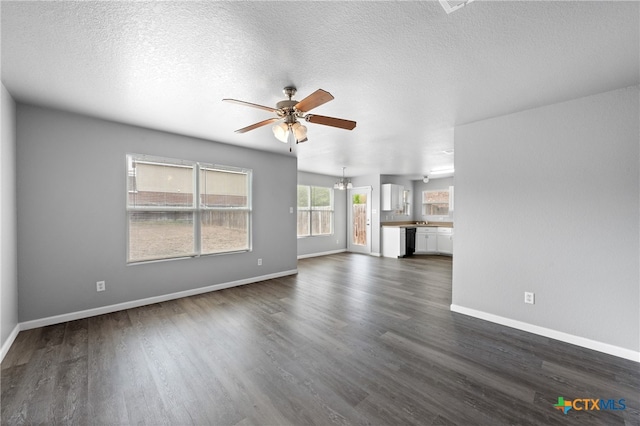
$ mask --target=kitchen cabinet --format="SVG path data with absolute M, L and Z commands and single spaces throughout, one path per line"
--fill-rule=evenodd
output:
M 439 227 L 437 234 L 437 250 L 439 253 L 451 255 L 453 254 L 453 230 L 450 228 L 443 228 Z
M 437 252 L 437 228 L 433 227 L 422 227 L 417 229 L 416 236 L 416 253 L 426 253 Z
M 402 185 L 392 184 L 382 184 L 382 211 L 404 211 L 404 188 Z
M 392 258 L 404 257 L 406 253 L 406 232 L 405 228 L 388 226 L 382 227 L 382 253 L 383 257 L 394 257 Z
M 453 255 L 453 228 L 443 227 L 418 227 L 416 235 L 416 243 L 415 254 L 440 254 Z
M 410 229 L 416 229 L 415 234 L 415 254 L 432 254 L 453 255 L 453 239 L 454 235 L 453 228 L 448 227 L 428 226 L 409 226 Z M 407 226 L 382 226 L 382 256 L 397 258 L 412 254 L 407 252 Z

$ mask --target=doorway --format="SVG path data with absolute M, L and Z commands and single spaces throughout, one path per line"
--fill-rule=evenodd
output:
M 348 243 L 347 245 L 348 251 L 358 253 L 371 254 L 371 201 L 372 187 L 361 187 L 348 190 Z

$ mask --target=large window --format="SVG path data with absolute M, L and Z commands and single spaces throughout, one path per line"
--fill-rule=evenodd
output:
M 144 261 L 250 250 L 251 194 L 251 170 L 139 155 L 127 155 L 127 198 L 128 236 L 127 263 Z
M 333 216 L 334 212 L 333 205 L 333 190 L 330 188 L 298 185 L 297 189 L 298 191 L 297 204 L 298 208 L 297 221 L 297 236 L 300 237 L 324 235 L 331 235 L 333 232 Z
M 422 196 L 423 200 L 423 215 L 430 216 L 448 216 L 450 212 L 450 191 L 445 189 L 443 190 L 437 190 L 423 191 Z

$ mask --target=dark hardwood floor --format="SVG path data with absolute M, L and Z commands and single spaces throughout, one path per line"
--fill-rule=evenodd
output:
M 22 332 L 2 362 L 1 403 L 2 424 L 130 424 L 295 425 L 362 424 L 385 425 L 497 425 L 501 424 L 542 425 L 636 425 L 640 423 L 640 364 L 450 312 L 451 258 L 422 256 L 401 260 L 346 254 L 300 260 L 298 275 Z M 569 411 L 566 415 L 552 407 L 559 399 L 625 399 L 626 410 Z

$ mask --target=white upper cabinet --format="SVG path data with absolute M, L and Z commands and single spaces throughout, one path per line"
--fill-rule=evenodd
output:
M 404 186 L 395 184 L 382 184 L 382 211 L 395 211 L 404 210 Z

